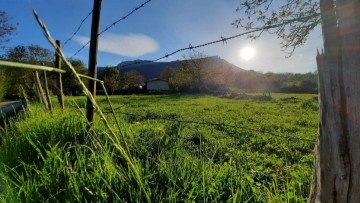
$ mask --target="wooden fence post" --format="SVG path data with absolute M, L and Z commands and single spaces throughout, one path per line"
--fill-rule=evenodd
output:
M 46 71 L 43 71 L 44 77 L 44 83 L 45 87 L 46 99 L 48 104 L 48 108 L 51 112 L 52 110 L 52 105 L 50 95 L 49 89 L 48 88 L 47 75 Z
M 64 109 L 64 97 L 63 90 L 62 79 L 62 75 L 63 74 L 59 73 L 57 75 L 57 84 L 58 90 L 57 92 L 58 102 L 61 109 Z M 61 69 L 61 58 L 57 52 L 55 50 L 55 68 L 60 69 Z M 56 40 L 56 42 L 57 46 L 61 47 L 61 44 L 59 40 Z
M 48 108 L 48 104 L 46 98 L 45 99 L 45 94 L 41 84 L 41 80 L 40 82 L 38 71 L 35 71 L 33 72 L 34 76 L 34 80 L 36 88 L 38 95 L 39 98 L 41 103 L 43 104 L 46 109 Z
M 315 168 L 310 199 L 310 203 L 321 202 L 325 203 L 342 202 L 360 202 L 360 138 L 359 134 L 360 130 L 360 110 L 359 106 L 360 96 L 360 14 L 359 10 L 360 6 L 360 1 L 356 0 L 337 0 L 336 3 L 332 0 L 320 0 L 320 7 L 322 19 L 322 26 L 324 42 L 324 52 L 317 55 L 317 59 L 319 75 L 320 103 L 320 108 L 319 135 L 315 150 Z
M 96 78 L 97 78 L 97 61 L 98 41 L 98 37 L 100 21 L 101 6 L 102 0 L 94 0 L 93 11 L 92 19 L 91 34 L 90 46 L 89 55 L 89 62 L 88 66 L 89 72 L 89 77 Z M 87 102 L 87 109 L 86 113 L 87 119 L 89 124 L 88 129 L 92 127 L 92 125 L 94 118 L 94 112 L 95 110 L 93 105 L 90 99 L 88 97 Z M 88 88 L 90 92 L 93 96 L 95 99 L 96 93 L 96 81 L 90 80 L 89 79 Z

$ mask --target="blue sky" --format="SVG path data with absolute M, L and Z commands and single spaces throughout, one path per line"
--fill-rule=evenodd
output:
M 230 24 L 240 15 L 235 10 L 241 0 L 153 0 L 125 20 L 119 23 L 100 36 L 98 62 L 98 66 L 109 66 L 116 65 L 122 61 L 138 59 L 149 60 L 156 59 L 181 48 L 187 47 L 191 44 L 196 45 L 220 39 L 221 36 L 227 37 L 241 33 L 243 30 L 234 28 Z M 216 55 L 243 69 L 267 72 L 312 72 L 316 70 L 316 63 L 315 58 L 316 50 L 322 48 L 322 40 L 321 33 L 318 27 L 311 35 L 307 43 L 296 50 L 291 58 L 285 58 L 286 54 L 281 51 L 280 42 L 275 35 L 264 34 L 260 39 L 252 41 L 243 37 L 237 38 L 230 41 L 197 49 L 197 51 L 210 56 Z M 35 44 L 46 48 L 53 49 L 43 35 L 33 16 L 31 8 L 34 7 L 47 26 L 53 38 L 58 39 L 63 42 L 73 34 L 82 20 L 92 9 L 93 1 L 89 0 L 0 0 L 0 8 L 6 12 L 12 19 L 12 23 L 17 24 L 17 33 L 6 46 L 26 45 Z M 147 0 L 103 0 L 101 17 L 100 30 L 104 29 L 142 3 Z M 90 33 L 91 17 L 86 20 L 78 34 L 63 49 L 66 56 L 70 57 L 85 43 L 89 40 Z M 240 57 L 240 50 L 246 46 L 252 46 L 255 50 L 254 58 L 250 60 L 245 60 Z M 88 47 L 78 54 L 75 58 L 83 60 L 87 65 L 88 59 Z M 180 59 L 189 52 L 185 51 L 169 57 L 168 61 Z

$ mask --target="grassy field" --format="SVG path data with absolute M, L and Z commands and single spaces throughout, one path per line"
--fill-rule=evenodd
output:
M 117 96 L 111 97 L 120 126 L 116 127 L 114 117 L 108 113 L 107 118 L 119 139 L 110 137 L 110 133 L 98 116 L 94 130 L 87 134 L 84 116 L 85 97 L 68 97 L 65 111 L 56 108 L 52 114 L 41 109 L 40 104 L 32 104 L 29 110 L 0 132 L 1 143 L 0 150 L 0 202 L 134 202 L 145 202 L 149 199 L 153 202 L 305 202 L 310 190 L 313 161 L 313 150 L 317 132 L 318 112 L 317 95 L 273 94 L 274 100 L 269 101 L 240 100 L 200 95 L 161 95 Z M 105 97 L 98 97 L 97 102 L 106 113 L 111 111 Z

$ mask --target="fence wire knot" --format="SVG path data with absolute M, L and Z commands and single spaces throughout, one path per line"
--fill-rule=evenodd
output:
M 227 44 L 227 41 L 225 40 L 228 40 L 221 35 L 221 39 L 223 43 L 223 44 Z
M 192 50 L 193 50 L 193 47 L 191 43 L 189 43 L 189 49 Z

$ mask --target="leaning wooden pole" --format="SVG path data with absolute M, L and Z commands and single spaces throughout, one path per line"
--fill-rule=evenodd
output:
M 39 71 L 34 71 L 34 80 L 35 84 L 38 94 L 40 102 L 41 102 L 46 109 L 48 109 L 48 105 L 45 95 L 44 91 L 42 87 L 38 72 Z
M 356 203 L 360 202 L 360 138 L 359 134 L 360 130 L 360 110 L 359 106 L 360 96 L 360 12 L 360 0 L 353 0 L 320 0 L 320 5 L 324 43 L 324 52 L 318 53 L 317 58 L 319 77 L 320 101 L 320 110 L 319 133 L 318 142 L 315 149 L 315 168 L 310 199 L 310 203 L 333 203 L 337 202 L 352 203 Z
M 48 105 L 47 107 L 51 112 L 52 110 L 52 104 L 50 94 L 49 87 L 48 89 L 47 75 L 46 71 L 43 71 L 44 77 L 44 83 L 46 96 L 47 104 Z
M 97 61 L 98 41 L 98 37 L 100 21 L 101 6 L 102 0 L 94 0 L 92 19 L 91 34 L 90 46 L 89 55 L 89 62 L 88 67 L 89 73 L 89 77 L 96 78 L 97 78 Z M 94 119 L 94 113 L 95 109 L 91 101 L 88 97 L 87 102 L 87 109 L 86 114 L 88 122 L 91 125 L 87 127 L 91 129 Z M 96 81 L 90 80 L 88 84 L 88 88 L 90 92 L 93 96 L 95 99 L 96 93 Z
M 58 102 L 61 109 L 64 109 L 64 97 L 63 90 L 62 79 L 62 75 L 63 74 L 59 73 L 57 75 L 57 86 L 58 90 L 57 92 Z M 61 58 L 57 52 L 55 50 L 55 68 L 62 70 L 61 69 Z M 56 45 L 57 43 L 58 47 L 61 47 L 61 44 L 59 40 L 56 40 Z

